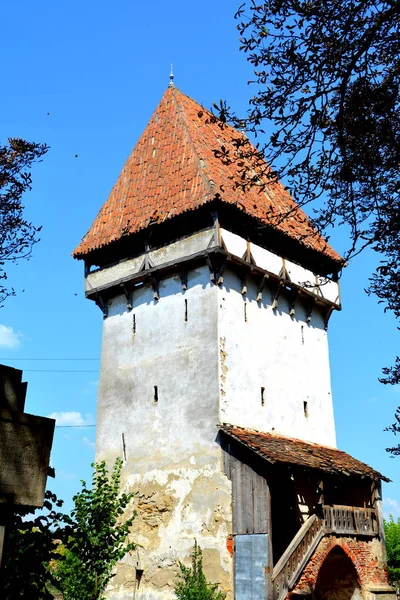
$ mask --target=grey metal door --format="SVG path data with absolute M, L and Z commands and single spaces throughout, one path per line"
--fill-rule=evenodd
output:
M 250 534 L 248 535 L 235 535 L 234 555 L 235 565 L 234 581 L 235 587 L 235 600 L 267 600 L 267 589 L 266 568 L 268 564 L 268 551 L 267 534 Z

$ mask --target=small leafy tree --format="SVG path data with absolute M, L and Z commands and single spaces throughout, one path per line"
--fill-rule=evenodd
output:
M 191 553 L 191 567 L 187 567 L 179 561 L 180 572 L 178 575 L 179 580 L 176 584 L 174 589 L 177 600 L 225 600 L 226 594 L 218 590 L 218 584 L 214 584 L 208 583 L 203 571 L 202 558 L 202 551 L 195 540 L 193 549 Z
M 123 519 L 124 512 L 134 496 L 133 493 L 120 493 L 120 487 L 122 460 L 118 458 L 111 473 L 108 472 L 105 462 L 95 463 L 91 489 L 87 488 L 86 483 L 82 481 L 82 489 L 73 499 L 75 507 L 72 512 L 69 521 L 72 531 L 67 541 L 59 547 L 60 559 L 56 562 L 54 573 L 58 588 L 63 595 L 64 600 L 99 600 L 112 576 L 112 570 L 116 563 L 134 548 L 136 544 L 126 541 L 136 514 L 134 511 L 129 519 Z
M 13 600 L 17 598 L 29 600 L 50 600 L 54 597 L 49 591 L 49 583 L 51 586 L 52 574 L 47 567 L 54 557 L 54 552 L 56 548 L 54 541 L 62 539 L 68 533 L 65 524 L 65 515 L 57 511 L 64 503 L 48 490 L 45 496 L 44 508 L 39 515 L 28 519 L 28 515 L 36 511 L 31 511 L 22 507 L 17 511 L 9 515 L 7 527 L 7 531 L 0 585 L 2 600 Z
M 390 582 L 398 588 L 400 587 L 400 517 L 395 522 L 392 515 L 390 515 L 388 520 L 384 522 L 384 527 L 386 543 L 387 556 L 387 560 Z

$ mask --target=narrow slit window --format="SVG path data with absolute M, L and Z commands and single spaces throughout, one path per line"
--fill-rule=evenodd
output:
M 132 330 L 133 336 L 136 332 L 136 318 L 135 314 L 133 314 L 132 319 Z
M 188 320 L 188 303 L 187 299 L 184 300 L 185 306 L 184 319 L 186 323 Z
M 302 343 L 304 346 L 304 327 L 302 324 L 301 329 L 301 337 Z
M 247 304 L 245 301 L 244 306 L 244 320 L 247 324 Z
M 265 387 L 261 387 L 261 406 L 264 406 L 265 404 Z
M 304 416 L 307 418 L 309 416 L 308 409 L 308 403 L 309 402 L 305 401 L 303 403 Z
M 154 386 L 154 394 L 153 399 L 154 403 L 158 403 L 158 386 Z
M 122 443 L 124 459 L 126 462 L 127 457 L 126 455 L 126 451 L 125 436 L 123 431 L 122 434 Z

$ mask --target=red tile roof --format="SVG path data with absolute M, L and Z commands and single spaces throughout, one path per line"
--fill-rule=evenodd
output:
M 161 223 L 187 211 L 192 211 L 218 197 L 223 202 L 235 206 L 260 222 L 274 227 L 290 237 L 338 262 L 342 259 L 313 228 L 305 213 L 298 207 L 282 184 L 268 181 L 264 175 L 259 179 L 267 185 L 263 188 L 253 185 L 244 190 L 237 186 L 241 170 L 235 141 L 245 138 L 244 134 L 217 120 L 204 108 L 174 87 L 169 87 L 126 163 L 106 202 L 101 209 L 88 232 L 73 253 L 76 258 L 81 258 L 90 253 L 112 243 L 129 234 L 134 234 L 155 223 Z M 235 159 L 229 164 L 214 155 L 223 146 Z M 243 159 L 249 168 L 259 172 L 247 159 Z M 283 220 L 279 217 L 293 211 Z
M 344 452 L 334 448 L 273 434 L 264 433 L 224 424 L 219 429 L 232 438 L 243 444 L 266 460 L 271 463 L 285 463 L 325 471 L 330 473 L 366 477 L 376 480 L 382 479 L 386 481 L 391 481 L 378 472 Z

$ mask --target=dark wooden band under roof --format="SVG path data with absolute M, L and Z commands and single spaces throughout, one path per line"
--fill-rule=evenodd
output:
M 381 479 L 389 483 L 390 480 L 366 464 L 354 458 L 341 450 L 301 440 L 257 431 L 234 426 L 227 424 L 221 424 L 220 431 L 249 449 L 270 463 L 284 463 L 324 471 L 331 474 L 366 477 L 376 481 Z

